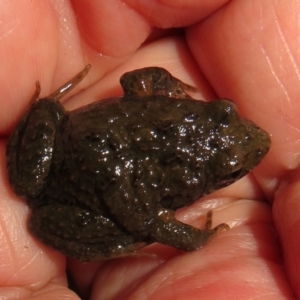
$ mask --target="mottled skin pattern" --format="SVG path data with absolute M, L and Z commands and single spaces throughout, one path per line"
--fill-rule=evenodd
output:
M 192 99 L 184 90 L 196 90 L 183 83 L 162 68 L 152 67 L 126 73 L 120 78 L 125 97 L 103 100 L 70 112 L 65 110 L 58 100 L 85 76 L 90 66 L 87 66 L 83 71 L 47 98 L 38 99 L 40 89 L 38 82 L 32 105 L 11 135 L 7 148 L 7 162 L 9 179 L 17 195 L 26 198 L 32 210 L 29 226 L 31 232 L 46 244 L 71 257 L 84 261 L 138 254 L 137 249 L 154 241 L 188 251 L 200 248 L 220 231 L 230 229 L 225 223 L 211 229 L 212 212 L 208 212 L 206 226 L 201 230 L 177 221 L 174 216 L 176 209 L 189 205 L 204 195 L 230 184 L 245 175 L 261 161 L 269 149 L 270 141 L 268 134 L 251 122 L 239 116 L 234 103 L 225 99 L 208 103 Z

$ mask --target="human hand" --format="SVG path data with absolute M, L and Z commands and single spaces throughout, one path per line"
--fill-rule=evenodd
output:
M 198 87 L 203 99 L 211 100 L 220 97 L 233 99 L 242 114 L 256 123 L 272 135 L 272 149 L 263 162 L 252 173 L 233 185 L 204 198 L 177 214 L 178 219 L 200 228 L 203 224 L 203 217 L 208 209 L 214 209 L 214 224 L 229 223 L 231 230 L 221 234 L 200 250 L 185 254 L 161 245 L 151 245 L 149 250 L 157 254 L 157 258 L 127 258 L 82 264 L 68 258 L 67 267 L 81 294 L 91 299 L 147 299 L 250 298 L 263 296 L 275 298 L 299 296 L 299 283 L 298 256 L 300 245 L 296 228 L 299 223 L 298 182 L 299 122 L 297 104 L 298 64 L 298 2 L 224 1 L 179 1 L 168 7 L 153 1 L 145 3 L 131 0 L 126 2 L 88 0 L 84 2 L 74 1 L 29 1 L 1 2 L 0 49 L 2 60 L 1 76 L 2 102 L 0 129 L 2 136 L 0 151 L 1 166 L 0 235 L 0 297 L 40 299 L 58 298 L 79 299 L 67 286 L 65 257 L 45 246 L 28 233 L 27 222 L 29 211 L 25 202 L 14 195 L 7 181 L 5 155 L 7 136 L 28 105 L 37 79 L 41 82 L 42 97 L 48 95 L 88 63 L 92 64 L 91 72 L 65 102 L 66 109 L 73 109 L 93 101 L 122 94 L 117 80 L 124 72 L 142 67 L 157 65 L 165 68 L 182 81 Z M 169 29 L 173 27 L 186 28 L 182 30 Z M 283 248 L 284 262 L 280 256 Z M 159 26 L 166 30 L 152 29 Z

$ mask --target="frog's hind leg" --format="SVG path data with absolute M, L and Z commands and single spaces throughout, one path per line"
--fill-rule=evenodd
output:
M 165 209 L 160 211 L 157 218 L 152 222 L 151 229 L 151 237 L 156 241 L 163 244 L 167 245 L 186 251 L 190 251 L 195 250 L 201 248 L 215 236 L 220 232 L 225 230 L 229 230 L 230 228 L 227 224 L 223 223 L 219 225 L 212 229 L 212 211 L 208 211 L 206 218 L 205 229 L 201 230 L 189 225 L 182 223 L 175 219 L 175 213 L 171 210 Z
M 66 255 L 81 261 L 85 261 L 105 259 L 127 256 L 139 256 L 142 254 L 135 251 L 145 245 L 145 243 L 138 243 L 127 233 L 122 230 L 106 216 L 83 209 L 75 206 L 55 205 L 47 205 L 33 210 L 30 221 L 29 226 L 30 231 L 44 243 Z
M 195 93 L 199 91 L 194 87 L 185 83 L 173 76 L 166 69 L 158 67 L 147 67 L 145 68 L 139 69 L 123 74 L 120 80 L 123 89 L 126 96 L 145 97 L 143 96 L 164 96 L 183 99 L 192 97 L 185 91 Z

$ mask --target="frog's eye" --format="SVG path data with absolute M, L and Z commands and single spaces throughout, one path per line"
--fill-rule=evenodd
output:
M 224 187 L 229 185 L 238 180 L 243 176 L 245 175 L 244 169 L 240 166 L 235 170 L 230 173 L 223 176 L 223 178 L 220 178 L 217 185 L 218 185 L 218 188 Z

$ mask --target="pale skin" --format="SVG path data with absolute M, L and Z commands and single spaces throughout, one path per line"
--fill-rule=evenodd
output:
M 66 280 L 66 265 L 73 277 L 81 296 L 91 299 L 241 299 L 265 298 L 284 299 L 300 298 L 300 248 L 299 153 L 300 149 L 299 54 L 299 1 L 172 1 L 172 6 L 164 6 L 157 1 L 124 1 L 97 1 L 87 0 L 83 2 L 75 1 L 23 1 L 0 1 L 0 52 L 1 62 L 0 159 L 1 165 L 0 186 L 0 297 L 20 299 L 80 298 L 68 288 Z M 14 195 L 7 181 L 5 165 L 5 150 L 7 137 L 30 101 L 37 78 L 41 83 L 42 97 L 48 95 L 83 68 L 89 62 L 93 67 L 86 79 L 63 100 L 68 110 L 102 98 L 120 95 L 119 77 L 126 71 L 147 66 L 165 67 L 176 77 L 199 88 L 198 98 L 211 100 L 219 96 L 233 99 L 244 116 L 254 121 L 271 134 L 272 147 L 268 155 L 255 171 L 240 181 L 201 200 L 177 213 L 177 218 L 200 228 L 204 226 L 204 216 L 209 208 L 214 210 L 213 226 L 225 222 L 233 229 L 221 233 L 200 251 L 184 253 L 159 245 L 148 247 L 147 252 L 156 253 L 156 257 L 127 258 L 83 264 L 66 258 L 59 253 L 43 245 L 27 231 L 27 222 L 30 211 L 23 200 Z M 158 30 L 154 27 L 173 28 L 185 28 L 185 31 Z M 149 43 L 139 46 L 150 36 Z

